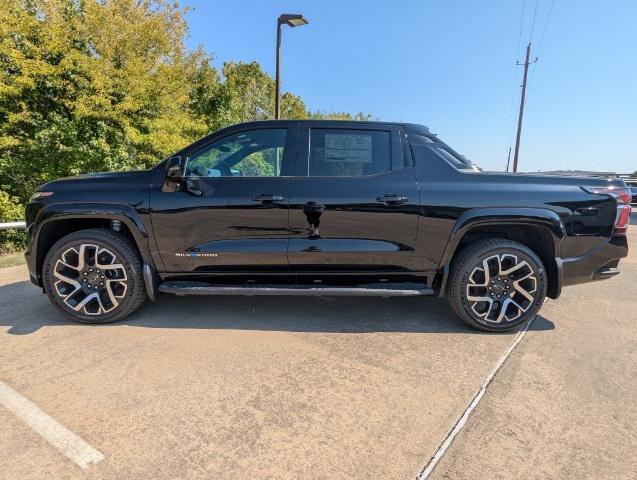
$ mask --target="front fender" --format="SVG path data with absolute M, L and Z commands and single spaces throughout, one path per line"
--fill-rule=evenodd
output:
M 28 238 L 26 255 L 28 268 L 32 278 L 41 286 L 41 266 L 46 252 L 41 252 L 38 247 L 40 243 L 40 236 L 43 228 L 53 222 L 75 219 L 84 219 L 91 220 L 100 219 L 121 221 L 131 233 L 144 262 L 154 267 L 155 264 L 150 253 L 149 236 L 147 229 L 138 212 L 134 207 L 127 205 L 110 205 L 87 203 L 78 204 L 74 203 L 58 203 L 44 206 L 39 211 L 33 223 L 28 226 Z

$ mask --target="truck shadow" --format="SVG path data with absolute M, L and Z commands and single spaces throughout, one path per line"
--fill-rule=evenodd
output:
M 121 325 L 149 328 L 216 329 L 335 333 L 370 333 L 375 332 L 488 334 L 470 328 L 457 318 L 445 300 L 432 297 L 373 298 L 349 297 L 320 298 L 312 297 L 180 297 L 161 295 L 157 302 L 148 302 L 132 315 L 123 321 L 102 325 L 84 325 L 80 328 L 112 328 Z M 46 326 L 79 325 L 67 319 L 50 304 L 46 296 L 27 281 L 0 286 L 0 326 L 9 326 L 8 334 L 21 335 L 33 333 Z M 531 330 L 550 330 L 554 328 L 553 322 L 539 315 L 531 326 Z

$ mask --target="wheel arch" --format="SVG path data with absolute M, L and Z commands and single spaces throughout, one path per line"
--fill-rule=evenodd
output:
M 137 252 L 145 265 L 149 265 L 156 271 L 155 264 L 150 252 L 148 231 L 136 211 L 130 206 L 105 207 L 97 204 L 71 205 L 59 205 L 53 204 L 44 208 L 39 212 L 34 225 L 31 253 L 28 259 L 29 265 L 29 270 L 35 274 L 38 285 L 42 287 L 42 268 L 46 255 L 55 242 L 67 234 L 84 229 L 99 228 L 113 229 L 113 221 L 119 221 L 119 231 L 130 239 Z
M 566 230 L 559 216 L 549 209 L 523 208 L 502 209 L 477 209 L 467 211 L 457 220 L 442 258 L 440 272 L 440 296 L 444 295 L 451 264 L 458 253 L 466 246 L 476 241 L 487 238 L 505 238 L 519 243 L 526 246 L 536 253 L 541 260 L 547 272 L 548 282 L 547 297 L 552 298 L 558 298 L 561 292 L 561 275 L 560 246 L 562 241 L 566 236 Z

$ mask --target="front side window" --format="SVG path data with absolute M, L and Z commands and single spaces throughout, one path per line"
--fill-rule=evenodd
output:
M 280 176 L 287 133 L 287 129 L 261 129 L 242 132 L 231 135 L 209 145 L 189 158 L 186 169 L 186 176 L 215 177 L 273 177 Z
M 309 176 L 361 176 L 372 175 L 390 171 L 391 165 L 390 132 L 383 131 L 350 130 L 332 129 L 312 129 L 310 139 Z

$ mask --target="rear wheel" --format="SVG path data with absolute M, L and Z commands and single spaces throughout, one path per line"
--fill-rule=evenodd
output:
M 498 332 L 511 330 L 535 317 L 546 297 L 547 279 L 546 271 L 539 257 L 526 246 L 513 241 L 498 239 L 489 239 L 476 242 L 465 247 L 453 261 L 448 294 L 451 305 L 456 314 L 472 327 L 485 331 Z
M 54 244 L 46 256 L 43 267 L 43 278 L 45 291 L 53 304 L 66 315 L 76 321 L 87 323 L 106 323 L 122 319 L 128 316 L 142 304 L 146 297 L 141 261 L 132 243 L 123 235 L 113 231 L 104 229 L 91 229 L 74 232 L 62 238 Z

